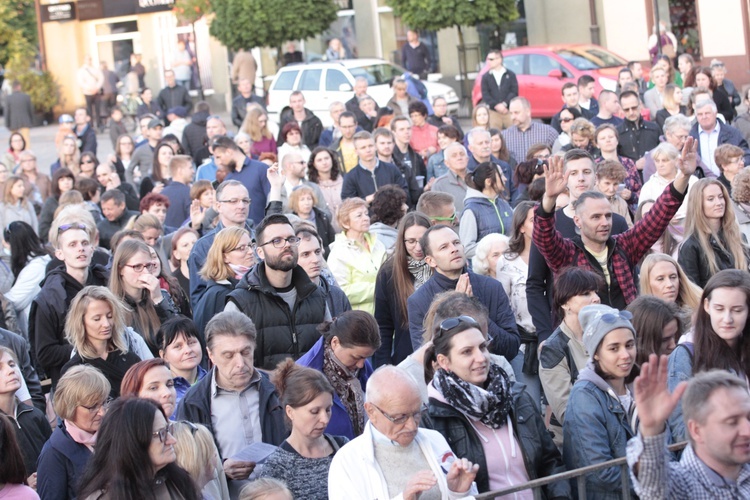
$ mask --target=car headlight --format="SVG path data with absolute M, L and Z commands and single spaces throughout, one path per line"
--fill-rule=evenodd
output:
M 449 90 L 451 91 L 448 91 L 445 97 L 448 102 L 458 101 L 458 97 L 455 91 L 453 90 Z
M 615 92 L 617 87 L 617 83 L 615 80 L 607 78 L 602 77 L 598 77 L 598 81 L 602 88 L 609 91 Z

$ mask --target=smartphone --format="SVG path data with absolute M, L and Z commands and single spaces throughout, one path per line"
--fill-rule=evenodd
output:
M 618 184 L 617 189 L 616 191 L 617 195 L 621 195 L 622 192 L 626 187 L 624 183 L 620 183 L 622 184 Z

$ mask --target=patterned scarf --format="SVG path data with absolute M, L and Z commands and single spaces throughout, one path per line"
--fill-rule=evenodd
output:
M 415 290 L 419 289 L 431 276 L 432 272 L 431 269 L 424 260 L 418 260 L 414 259 L 410 256 L 407 256 L 408 264 L 408 269 L 414 279 L 414 284 Z
M 341 364 L 341 363 L 335 356 L 330 346 L 330 343 L 326 342 L 324 353 L 323 368 L 323 372 L 332 385 L 336 393 L 340 398 L 346 409 L 351 421 L 355 436 L 359 436 L 363 432 L 365 423 L 364 396 L 361 384 L 357 376 L 357 372 L 353 372 Z
M 507 418 L 512 407 L 511 382 L 507 375 L 498 365 L 490 364 L 488 377 L 485 389 L 467 382 L 458 377 L 455 373 L 449 372 L 441 368 L 436 371 L 433 380 L 433 385 L 442 395 L 450 405 L 466 415 L 479 420 L 486 425 L 494 429 L 502 428 L 507 422 Z

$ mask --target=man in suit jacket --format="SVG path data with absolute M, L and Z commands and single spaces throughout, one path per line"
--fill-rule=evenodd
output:
M 30 96 L 22 91 L 19 81 L 14 81 L 12 85 L 12 93 L 6 99 L 6 104 L 4 112 L 5 118 L 5 124 L 8 129 L 13 132 L 18 132 L 23 136 L 26 143 L 26 148 L 30 149 L 30 141 L 29 130 L 32 125 L 33 119 L 33 107 L 31 101 Z
M 490 66 L 490 70 L 484 74 L 481 81 L 482 101 L 490 107 L 490 126 L 494 128 L 505 129 L 513 125 L 509 109 L 510 101 L 518 95 L 518 82 L 515 74 L 503 66 L 503 56 L 500 50 L 494 49 L 487 55 L 487 62 Z
M 695 104 L 695 112 L 697 119 L 690 132 L 691 136 L 695 138 L 698 145 L 700 158 L 705 162 L 709 169 L 718 176 L 721 172 L 716 164 L 714 154 L 719 145 L 730 144 L 743 148 L 745 164 L 750 163 L 750 149 L 741 132 L 736 128 L 717 120 L 717 107 L 713 100 L 706 100 Z

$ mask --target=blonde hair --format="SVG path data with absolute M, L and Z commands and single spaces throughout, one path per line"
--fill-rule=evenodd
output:
M 59 204 L 57 209 L 55 210 L 54 217 L 57 217 L 67 206 L 74 205 L 83 207 L 84 200 L 82 195 L 78 190 L 73 189 L 64 193 L 62 193 L 59 199 Z
M 124 353 L 128 352 L 128 343 L 125 332 L 125 314 L 126 306 L 107 288 L 103 286 L 87 286 L 76 295 L 71 304 L 65 323 L 66 338 L 81 357 L 90 359 L 99 357 L 88 338 L 84 321 L 88 307 L 95 301 L 104 301 L 110 306 L 112 314 L 111 338 L 108 343 L 110 348 L 114 348 Z
M 60 162 L 60 167 L 70 169 L 76 177 L 80 174 L 80 152 L 77 143 L 77 136 L 70 134 L 64 136 L 58 148 L 58 158 Z M 74 152 L 69 162 L 65 162 L 63 151 L 65 143 L 68 140 L 72 141 L 75 146 L 74 148 Z
M 709 241 L 709 237 L 713 235 L 716 242 L 721 248 L 733 256 L 735 269 L 747 271 L 748 265 L 745 252 L 746 248 L 741 239 L 739 228 L 735 218 L 734 209 L 727 191 L 723 184 L 718 180 L 704 178 L 695 183 L 690 191 L 685 222 L 685 239 L 694 236 L 708 259 L 709 272 L 712 276 L 719 271 L 716 262 L 713 246 Z M 719 187 L 725 200 L 725 211 L 722 220 L 720 232 L 723 233 L 723 241 L 717 234 L 713 234 L 712 230 L 705 216 L 703 208 L 703 191 L 710 185 L 715 185 Z
M 188 472 L 195 482 L 198 488 L 202 489 L 204 485 L 199 483 L 209 478 L 205 476 L 207 467 L 214 462 L 218 452 L 211 433 L 205 426 L 184 421 L 176 421 L 174 425 L 174 436 L 176 440 L 174 447 L 177 464 Z
M 111 384 L 100 370 L 89 365 L 79 365 L 71 368 L 59 379 L 54 395 L 54 412 L 62 419 L 71 421 L 74 417 L 76 408 L 80 406 L 94 406 L 107 398 L 111 390 Z
M 240 131 L 246 133 L 250 138 L 252 142 L 257 142 L 273 137 L 267 126 L 260 127 L 258 119 L 265 114 L 267 117 L 267 113 L 262 107 L 256 103 L 252 103 L 248 108 L 245 119 L 243 121 L 240 127 Z
M 48 241 L 56 248 L 58 249 L 59 227 L 68 224 L 83 224 L 93 247 L 98 236 L 97 227 L 92 214 L 86 209 L 79 205 L 67 205 L 56 214 L 49 231 L 48 236 Z
M 367 202 L 361 198 L 357 197 L 345 199 L 340 206 L 337 215 L 337 220 L 344 233 L 346 232 L 345 227 L 349 225 L 350 221 L 350 216 L 353 211 L 361 207 L 367 208 Z
M 292 493 L 284 483 L 276 479 L 269 477 L 262 477 L 246 485 L 241 491 L 238 500 L 262 500 L 275 493 L 283 493 L 287 494 L 289 499 L 293 500 Z
M 313 201 L 313 205 L 316 205 L 318 202 L 317 196 L 312 188 L 308 186 L 303 184 L 293 189 L 289 196 L 289 208 L 292 212 L 296 213 L 298 212 L 300 199 L 303 195 L 310 195 Z
M 569 130 L 569 134 L 571 138 L 574 133 L 586 138 L 592 143 L 594 142 L 595 128 L 591 122 L 585 118 L 578 118 L 573 121 Z
M 661 262 L 667 262 L 672 264 L 677 271 L 679 286 L 679 290 L 675 302 L 679 307 L 687 307 L 693 312 L 700 306 L 702 289 L 690 280 L 680 265 L 672 256 L 661 253 L 656 253 L 646 256 L 641 265 L 640 274 L 640 291 L 641 295 L 653 295 L 653 291 L 650 284 L 650 274 L 654 266 Z
M 237 247 L 243 236 L 249 234 L 244 228 L 236 227 L 227 227 L 218 232 L 208 252 L 205 263 L 199 272 L 199 276 L 205 280 L 222 281 L 234 276 L 234 272 L 228 264 L 224 260 L 224 255 Z
M 160 221 L 153 215 L 149 213 L 142 213 L 133 217 L 126 225 L 125 229 L 134 230 L 142 234 L 144 232 L 149 229 L 157 229 L 163 236 L 163 227 Z
M 679 110 L 681 103 L 674 100 L 674 93 L 679 87 L 672 83 L 666 85 L 662 102 L 663 102 L 663 108 L 669 110 Z

